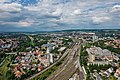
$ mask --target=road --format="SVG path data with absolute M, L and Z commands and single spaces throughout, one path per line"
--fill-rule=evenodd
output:
M 33 43 L 34 39 L 34 38 L 30 36 L 28 36 Z
M 32 36 L 28 36 L 31 41 L 31 44 L 34 45 L 34 41 L 33 43 L 34 39 Z
M 79 65 L 79 60 L 80 56 L 79 58 L 80 54 L 80 42 L 76 42 L 75 46 L 70 50 L 68 55 L 66 57 L 62 65 L 60 66 L 59 67 L 56 71 L 51 74 L 46 80 L 68 80 L 77 70 L 81 69 L 80 64 Z M 79 71 L 81 72 L 82 70 Z

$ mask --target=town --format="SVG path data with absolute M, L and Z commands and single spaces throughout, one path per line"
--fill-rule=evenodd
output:
M 0 33 L 0 80 L 4 79 L 5 80 L 12 80 L 10 79 L 19 80 L 46 80 L 44 79 L 51 80 L 62 80 L 60 79 L 67 80 L 108 80 L 106 79 L 113 80 L 119 80 L 120 78 L 120 30 L 67 30 L 63 31 L 49 32 L 36 32 L 26 33 L 28 32 L 20 33 Z M 64 75 L 67 75 L 63 77 L 60 76 L 64 74 Z M 74 64 L 76 65 L 71 65 Z

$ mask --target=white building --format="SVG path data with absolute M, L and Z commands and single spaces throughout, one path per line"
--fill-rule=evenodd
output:
M 51 64 L 52 63 L 54 62 L 53 58 L 53 54 L 49 54 L 49 58 Z
M 94 55 L 90 53 L 89 56 L 89 62 L 93 62 L 95 59 L 95 55 Z
M 55 49 L 55 45 L 53 44 L 43 44 L 42 46 L 43 48 L 47 48 L 46 53 L 50 53 L 51 51 Z

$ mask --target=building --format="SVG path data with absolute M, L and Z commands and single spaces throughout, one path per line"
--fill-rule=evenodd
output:
M 120 68 L 118 68 L 115 73 L 114 75 L 116 78 L 120 78 Z
M 92 40 L 94 43 L 94 41 L 98 40 L 98 35 L 97 37 L 95 33 L 81 33 L 81 37 L 87 39 L 88 40 Z
M 49 44 L 44 44 L 43 43 L 42 48 L 46 49 L 46 53 L 50 53 L 51 51 L 55 49 L 55 45 L 53 44 L 47 43 Z
M 102 65 L 108 65 L 110 63 L 107 61 L 94 61 L 90 63 L 89 61 L 88 65 L 92 64 L 95 65 L 93 64 Z
M 53 54 L 49 54 L 49 58 L 51 64 L 52 63 L 54 62 L 53 58 Z
M 87 53 L 88 51 L 88 58 L 89 62 L 88 65 L 91 64 L 95 64 L 102 65 L 109 64 L 109 62 L 113 62 L 112 61 L 117 59 L 118 61 L 119 58 L 113 54 L 112 53 L 112 52 L 106 49 L 102 49 L 99 47 L 94 47 L 96 46 L 86 49 Z
M 112 51 L 106 50 L 108 49 L 103 49 L 103 50 L 99 47 L 95 47 L 95 46 L 88 49 L 85 50 L 88 52 L 89 56 L 89 60 L 94 60 L 94 57 L 95 55 L 95 60 L 103 60 L 112 61 L 114 58 L 111 52 Z M 94 55 L 94 56 L 93 56 L 93 55 Z
M 89 55 L 89 62 L 93 62 L 95 59 L 95 55 L 91 53 Z

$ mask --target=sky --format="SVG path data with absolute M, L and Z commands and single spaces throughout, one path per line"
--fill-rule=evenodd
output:
M 15 31 L 54 31 L 59 30 L 78 29 L 120 29 L 120 0 L 0 0 L 0 32 Z

